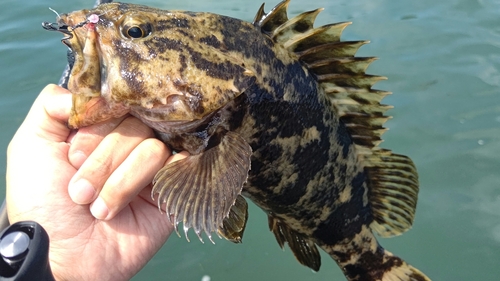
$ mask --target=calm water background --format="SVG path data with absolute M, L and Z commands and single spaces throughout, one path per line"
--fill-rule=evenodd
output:
M 317 20 L 317 25 L 340 21 L 353 21 L 343 34 L 345 40 L 369 39 L 372 43 L 362 48 L 358 54 L 364 56 L 379 56 L 379 60 L 369 67 L 369 73 L 387 76 L 389 80 L 377 84 L 376 88 L 394 92 L 383 101 L 396 107 L 388 113 L 395 117 L 386 124 L 391 130 L 385 134 L 383 146 L 412 157 L 420 172 L 421 190 L 414 229 L 399 237 L 380 240 L 383 246 L 402 257 L 435 280 L 499 280 L 500 273 L 500 0 L 395 1 L 385 0 L 317 1 L 292 1 L 289 12 L 293 15 L 318 7 L 326 7 Z M 65 48 L 59 41 L 63 35 L 42 31 L 41 21 L 53 21 L 56 17 L 47 7 L 64 12 L 90 7 L 94 0 L 62 1 L 23 1 L 1 0 L 0 10 L 0 174 L 5 179 L 5 152 L 7 145 L 40 90 L 48 83 L 56 83 L 65 64 Z M 243 245 L 236 245 L 220 240 L 216 245 L 188 242 L 173 235 L 163 248 L 133 280 L 201 280 L 205 274 L 213 280 L 345 280 L 333 261 L 324 254 L 322 270 L 316 274 L 297 263 L 289 250 L 281 251 L 267 228 L 267 219 L 261 210 L 252 206 Z M 141 3 L 163 8 L 215 12 L 251 21 L 262 1 L 186 0 L 181 1 L 151 0 Z M 279 1 L 272 0 L 267 3 L 267 11 Z M 6 188 L 2 180 L 0 189 Z

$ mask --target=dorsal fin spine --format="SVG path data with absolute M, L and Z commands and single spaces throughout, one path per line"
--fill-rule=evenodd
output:
M 294 53 L 303 51 L 312 47 L 327 43 L 340 42 L 340 37 L 342 32 L 351 22 L 342 22 L 340 23 L 335 23 L 322 26 L 317 28 L 311 29 L 303 33 L 299 33 L 294 36 L 287 41 L 283 43 L 284 47 L 288 49 L 289 51 Z
M 276 42 L 281 43 L 289 41 L 292 37 L 299 33 L 303 33 L 312 29 L 314 24 L 314 22 L 317 16 L 323 9 L 321 8 L 311 11 L 305 12 L 289 20 L 274 30 L 272 34 L 272 37 Z
M 287 10 L 290 0 L 285 0 L 276 5 L 268 14 L 264 13 L 261 17 L 257 24 L 263 32 L 270 33 L 278 27 L 288 21 Z M 261 13 L 260 9 L 257 15 Z
M 260 20 L 266 16 L 266 15 L 264 11 L 265 3 L 263 3 L 260 7 L 252 23 L 255 25 L 259 25 L 259 22 L 262 21 Z
M 342 41 L 338 42 L 327 43 L 313 47 L 308 49 L 301 52 L 296 52 L 296 54 L 300 60 L 306 62 L 315 61 L 321 59 L 333 57 L 353 57 L 360 47 L 370 42 L 368 41 Z

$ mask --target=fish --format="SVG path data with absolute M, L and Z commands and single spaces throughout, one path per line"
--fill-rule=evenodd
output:
M 351 22 L 341 22 L 314 27 L 316 17 L 323 9 L 310 10 L 289 19 L 288 14 L 289 0 L 284 0 L 266 14 L 263 3 L 252 23 L 214 13 L 162 10 L 141 5 L 120 3 L 102 4 L 93 9 L 58 15 L 56 23 L 43 22 L 44 29 L 64 33 L 62 41 L 69 49 L 70 74 L 67 86 L 72 93 L 73 103 L 67 126 L 76 129 L 128 114 L 134 116 L 153 129 L 156 137 L 175 151 L 188 151 L 191 156 L 160 168 L 153 181 L 152 197 L 164 211 L 178 234 L 180 222 L 187 240 L 190 228 L 203 243 L 203 233 L 211 242 L 214 234 L 235 243 L 241 243 L 248 216 L 247 198 L 267 213 L 269 226 L 281 249 L 287 244 L 299 263 L 317 272 L 321 265 L 319 248 L 331 256 L 349 280 L 430 280 L 426 275 L 382 247 L 375 236 L 388 237 L 399 235 L 411 228 L 415 216 L 419 187 L 417 169 L 410 158 L 381 147 L 384 124 L 390 117 L 384 114 L 392 107 L 380 103 L 390 92 L 373 89 L 373 85 L 386 77 L 367 74 L 365 69 L 377 58 L 356 56 L 357 50 L 369 41 L 341 41 L 341 33 Z

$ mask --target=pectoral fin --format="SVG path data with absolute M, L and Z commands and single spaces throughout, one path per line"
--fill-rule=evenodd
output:
M 157 173 L 153 181 L 152 196 L 159 193 L 158 206 L 165 204 L 165 209 L 178 234 L 177 226 L 179 222 L 183 221 L 183 227 L 187 240 L 187 231 L 192 227 L 202 243 L 201 232 L 205 232 L 212 242 L 211 233 L 219 230 L 223 225 L 223 220 L 230 215 L 230 211 L 241 192 L 243 185 L 247 179 L 250 166 L 252 150 L 249 144 L 240 136 L 233 132 L 227 132 L 222 138 L 219 144 L 199 154 L 190 156 L 182 160 L 168 164 Z
M 299 262 L 315 271 L 319 271 L 321 264 L 321 258 L 316 246 L 314 242 L 306 239 L 299 233 L 290 228 L 286 224 L 282 222 L 278 219 L 269 215 L 268 217 L 269 225 L 270 230 L 273 232 L 280 247 L 283 248 L 285 242 L 287 242 L 294 255 Z
M 223 227 L 219 228 L 218 234 L 228 240 L 234 243 L 241 243 L 244 230 L 245 230 L 246 224 L 248 217 L 248 206 L 246 200 L 239 194 L 235 203 L 232 207 L 229 213 L 228 217 L 225 218 L 223 222 Z

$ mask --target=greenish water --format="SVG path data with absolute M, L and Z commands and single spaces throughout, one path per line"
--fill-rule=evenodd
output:
M 369 69 L 369 73 L 387 76 L 389 80 L 379 83 L 376 88 L 394 92 L 383 101 L 396 107 L 388 113 L 395 117 L 386 124 L 391 130 L 385 134 L 383 146 L 412 157 L 419 169 L 421 189 L 416 219 L 413 229 L 399 237 L 380 240 L 383 246 L 402 257 L 435 280 L 498 280 L 500 273 L 500 51 L 500 0 L 399 1 L 381 0 L 337 1 L 328 0 L 308 1 L 291 1 L 290 14 L 295 14 L 318 7 L 326 7 L 317 20 L 317 25 L 340 21 L 353 21 L 344 33 L 344 40 L 370 39 L 372 43 L 362 48 L 358 55 L 380 57 Z M 65 48 L 59 41 L 62 35 L 43 31 L 40 25 L 41 21 L 53 21 L 56 17 L 47 7 L 63 12 L 91 7 L 93 0 L 63 1 L 21 1 L 3 0 L 0 5 L 0 174 L 5 179 L 5 151 L 9 141 L 40 90 L 48 83 L 56 83 L 65 64 Z M 296 263 L 289 249 L 281 251 L 267 227 L 267 220 L 263 212 L 251 205 L 249 222 L 243 244 L 237 245 L 220 240 L 214 245 L 186 241 L 173 235 L 163 248 L 133 280 L 201 280 L 205 274 L 213 280 L 345 280 L 333 260 L 323 254 L 323 266 L 318 274 Z M 151 0 L 140 3 L 168 9 L 179 9 L 215 12 L 251 21 L 261 1 L 201 1 L 189 0 L 179 1 Z M 279 1 L 274 0 L 267 3 L 267 11 Z

